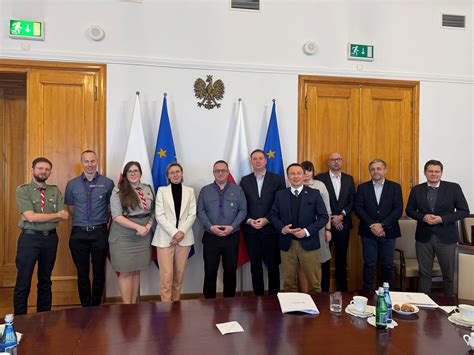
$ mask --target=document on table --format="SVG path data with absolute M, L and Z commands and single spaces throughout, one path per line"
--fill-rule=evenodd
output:
M 390 295 L 392 304 L 398 304 L 409 303 L 420 307 L 431 308 L 437 308 L 439 307 L 428 295 L 424 293 L 406 292 L 402 292 L 390 291 Z
M 309 294 L 303 293 L 290 292 L 284 293 L 280 292 L 277 295 L 281 307 L 282 313 L 295 312 L 302 312 L 310 314 L 319 314 L 319 311 L 311 296 Z
M 237 322 L 236 321 L 233 321 L 229 322 L 216 324 L 216 326 L 221 333 L 223 335 L 231 333 L 242 332 L 244 332 L 244 330 L 241 325 Z

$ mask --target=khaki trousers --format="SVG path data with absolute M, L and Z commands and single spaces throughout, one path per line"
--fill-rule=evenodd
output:
M 160 280 L 160 287 L 161 301 L 165 302 L 174 301 L 179 301 L 181 293 L 185 269 L 189 253 L 191 246 L 181 246 L 177 245 L 164 248 L 157 247 L 157 254 L 159 266 Z
M 307 251 L 303 249 L 298 241 L 292 240 L 291 245 L 288 251 L 281 251 L 281 259 L 283 271 L 283 288 L 284 292 L 298 292 L 298 282 L 297 284 L 298 265 L 304 273 L 308 283 L 308 292 L 321 292 L 321 271 L 319 254 L 318 250 Z

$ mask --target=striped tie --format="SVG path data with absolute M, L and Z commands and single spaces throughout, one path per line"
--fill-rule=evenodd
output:
M 136 188 L 136 189 L 138 196 L 139 196 L 142 203 L 143 207 L 145 211 L 148 211 L 146 199 L 142 189 L 139 187 Z
M 44 212 L 45 202 L 45 188 L 41 188 L 39 189 L 40 193 L 41 209 L 42 214 Z

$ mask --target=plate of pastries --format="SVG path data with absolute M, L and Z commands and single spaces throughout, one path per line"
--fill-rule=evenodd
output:
M 401 315 L 411 315 L 415 314 L 419 312 L 419 308 L 416 306 L 408 303 L 404 303 L 402 304 L 394 304 L 392 308 L 393 311 Z

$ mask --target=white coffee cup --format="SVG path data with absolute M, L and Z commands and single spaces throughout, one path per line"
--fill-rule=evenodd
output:
M 463 338 L 467 345 L 471 347 L 471 349 L 474 349 L 474 333 L 473 331 L 470 335 L 466 334 L 463 337 Z
M 466 321 L 469 322 L 474 322 L 474 306 L 469 305 L 465 304 L 461 304 L 454 310 L 457 312 L 459 312 L 461 318 Z
M 367 305 L 368 300 L 366 297 L 360 296 L 354 296 L 350 303 L 350 304 L 354 306 L 355 310 L 358 312 L 365 312 Z

